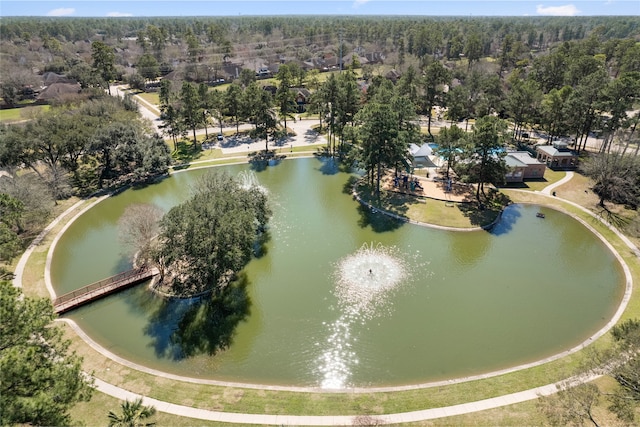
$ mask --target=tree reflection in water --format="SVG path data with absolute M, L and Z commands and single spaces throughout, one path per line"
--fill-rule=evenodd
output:
M 220 290 L 197 300 L 188 301 L 171 299 L 164 300 L 152 315 L 148 324 L 145 328 L 145 334 L 153 337 L 153 345 L 158 356 L 178 360 L 202 354 L 213 355 L 229 347 L 233 341 L 237 325 L 249 316 L 251 304 L 247 291 L 249 282 L 245 274 L 240 274 L 236 280 Z

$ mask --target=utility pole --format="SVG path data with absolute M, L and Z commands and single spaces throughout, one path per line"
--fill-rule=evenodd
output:
M 342 33 L 343 29 L 341 27 L 339 34 L 339 71 L 341 74 L 343 66 L 342 62 L 343 58 L 342 47 L 343 47 L 342 40 Z

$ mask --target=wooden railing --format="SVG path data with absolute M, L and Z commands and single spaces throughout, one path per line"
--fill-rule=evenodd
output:
M 143 281 L 151 278 L 157 274 L 157 269 L 145 266 L 120 273 L 63 295 L 55 299 L 53 304 L 55 313 L 60 314 L 85 304 Z

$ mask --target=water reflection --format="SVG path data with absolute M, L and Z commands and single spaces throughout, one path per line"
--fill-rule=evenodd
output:
M 379 233 L 391 232 L 400 228 L 405 224 L 405 222 L 380 213 L 375 209 L 361 204 L 356 208 L 359 215 L 358 225 L 362 228 L 371 228 L 374 232 Z
M 149 321 L 144 330 L 145 335 L 151 337 L 151 345 L 158 357 L 180 360 L 186 357 L 193 357 L 200 354 L 213 355 L 228 348 L 232 344 L 238 324 L 246 319 L 250 314 L 251 303 L 247 293 L 248 279 L 243 273 L 236 281 L 226 286 L 221 290 L 199 298 L 185 300 L 173 299 L 162 299 L 153 309 L 149 317 Z
M 172 336 L 172 341 L 180 346 L 186 356 L 190 357 L 200 354 L 214 355 L 220 351 L 226 349 L 232 344 L 238 324 L 243 321 L 249 316 L 251 304 L 246 291 L 249 282 L 246 275 L 241 275 L 237 281 L 224 287 L 221 291 L 215 293 L 201 304 L 192 306 L 181 319 L 176 330 Z
M 341 164 L 339 160 L 335 158 L 331 157 L 319 157 L 320 163 L 319 171 L 324 175 L 334 175 L 340 172 L 340 168 Z
M 485 231 L 475 231 L 473 232 L 451 232 L 448 239 L 448 249 L 450 259 L 455 260 L 455 264 L 458 269 L 466 269 L 471 268 L 481 262 L 489 252 L 493 237 Z
M 498 236 L 509 233 L 511 231 L 512 231 L 515 225 L 521 216 L 521 212 L 520 205 L 511 205 L 504 209 L 500 218 L 498 222 L 491 230 L 491 234 Z
M 337 263 L 334 275 L 335 285 L 335 294 L 338 300 L 338 308 L 341 314 L 337 320 L 329 324 L 325 323 L 328 331 L 328 336 L 324 344 L 317 343 L 321 348 L 318 367 L 322 388 L 335 389 L 349 387 L 353 368 L 359 363 L 357 354 L 353 349 L 354 339 L 352 329 L 367 325 L 370 320 L 382 315 L 390 314 L 393 303 L 392 292 L 411 277 L 412 269 L 405 256 L 395 247 L 388 247 L 381 244 L 365 243 L 358 251 L 343 258 Z

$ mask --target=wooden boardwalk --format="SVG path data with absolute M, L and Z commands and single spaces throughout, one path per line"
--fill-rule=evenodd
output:
M 151 278 L 159 272 L 156 268 L 148 267 L 142 267 L 129 270 L 76 290 L 60 296 L 55 299 L 53 303 L 55 314 L 61 314 L 102 297 L 116 292 Z

